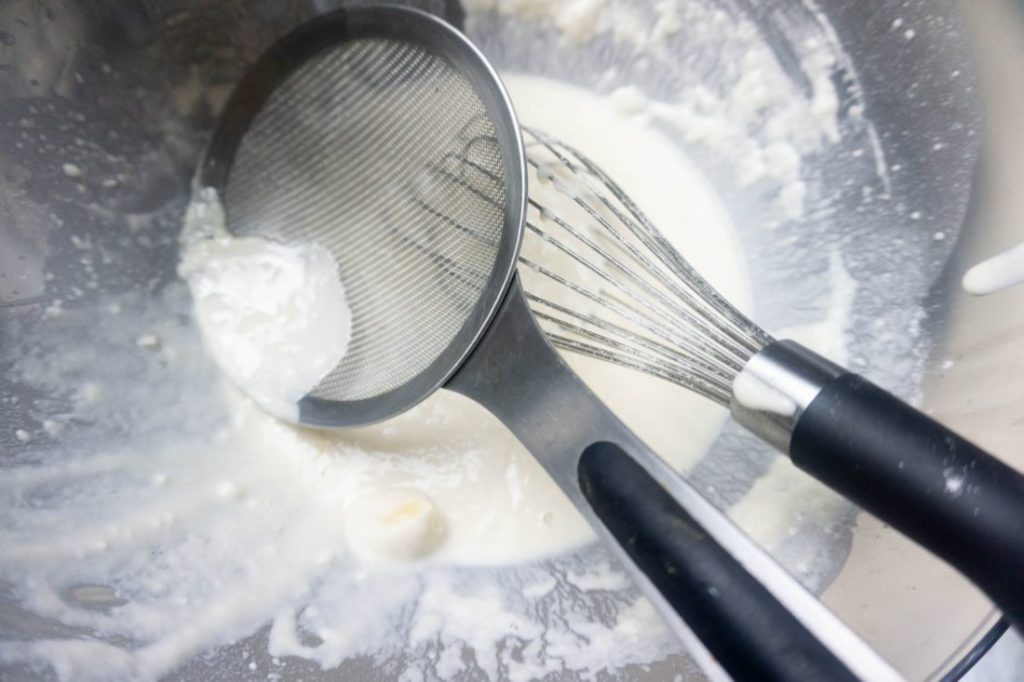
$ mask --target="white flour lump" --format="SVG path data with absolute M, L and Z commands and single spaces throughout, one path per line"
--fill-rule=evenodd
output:
M 351 336 L 351 315 L 333 257 L 317 244 L 284 245 L 259 237 L 233 237 L 224 227 L 224 213 L 214 189 L 201 189 L 188 209 L 182 239 L 184 249 L 178 273 L 189 282 L 195 306 L 195 314 L 208 349 L 226 376 L 272 414 L 294 422 L 298 416 L 297 402 L 320 382 L 343 358 Z

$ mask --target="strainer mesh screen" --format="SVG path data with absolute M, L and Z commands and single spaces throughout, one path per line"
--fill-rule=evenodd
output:
M 493 125 L 472 85 L 441 57 L 406 41 L 363 39 L 346 42 L 307 61 L 274 91 L 240 143 L 224 198 L 234 234 L 259 234 L 286 242 L 315 241 L 335 256 L 353 315 L 353 336 L 346 356 L 311 394 L 338 402 L 370 398 L 401 386 L 427 368 L 446 349 L 471 316 L 494 268 L 504 220 L 505 192 L 501 155 Z

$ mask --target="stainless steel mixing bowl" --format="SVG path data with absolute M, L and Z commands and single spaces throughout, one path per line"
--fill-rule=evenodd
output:
M 806 87 L 794 48 L 793 26 L 826 20 L 850 58 L 833 69 L 842 120 L 849 122 L 842 143 L 807 161 L 811 209 L 807 218 L 769 230 L 764 192 L 738 185 L 722 161 L 677 139 L 702 166 L 733 213 L 750 260 L 758 317 L 773 329 L 816 319 L 827 283 L 829 250 L 837 246 L 858 286 L 848 338 L 853 367 L 923 405 L 957 430 L 1017 466 L 1024 466 L 1024 354 L 1024 290 L 1013 290 L 982 299 L 967 298 L 957 287 L 965 267 L 1023 238 L 1024 137 L 1015 126 L 1023 116 L 1024 8 L 1010 0 L 895 0 L 875 3 L 721 0 L 723 9 L 750 17 L 798 86 Z M 195 164 L 219 108 L 237 76 L 276 38 L 304 19 L 340 5 L 329 0 L 9 0 L 0 5 L 0 350 L 58 298 L 71 308 L 112 292 L 159 291 L 176 278 L 177 234 Z M 873 519 L 837 501 L 825 519 L 811 515 L 771 551 L 910 678 L 940 677 L 976 644 L 997 620 L 988 603 L 959 576 Z M 672 59 L 652 63 L 629 53 L 607 36 L 580 43 L 566 42 L 547 26 L 487 12 L 468 24 L 469 35 L 499 68 L 538 73 L 603 91 L 632 83 L 657 96 L 688 71 L 725 68 L 713 41 L 667 43 Z M 741 499 L 770 467 L 774 454 L 735 428 L 727 427 L 715 447 L 690 473 L 718 505 L 729 506 Z M 17 434 L 18 425 L 39 423 L 47 396 L 0 375 L 0 465 L 22 462 L 28 445 Z M 11 590 L 0 590 L 0 637 L 8 641 L 46 635 L 48 626 L 19 608 Z M 175 675 L 183 680 L 246 674 L 225 656 L 198 657 Z M 298 661 L 279 669 L 287 677 L 368 676 L 375 663 L 356 659 L 328 672 Z M 676 654 L 656 666 L 626 668 L 627 677 L 666 680 L 694 668 Z M 457 22 L 464 18 L 459 3 L 428 0 L 417 4 Z M 81 258 L 82 239 L 101 246 L 101 259 Z M 874 132 L 854 123 L 853 107 L 861 107 Z M 488 570 L 472 579 L 502 581 L 502 571 Z M 578 555 L 588 561 L 601 551 L 591 547 Z M 885 182 L 875 173 L 882 162 L 888 169 Z M 381 675 L 396 675 L 392 660 Z M 29 446 L 47 448 L 45 437 Z

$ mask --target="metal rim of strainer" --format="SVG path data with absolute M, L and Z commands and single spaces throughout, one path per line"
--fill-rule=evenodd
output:
M 372 397 L 347 401 L 330 400 L 307 394 L 299 403 L 299 424 L 326 427 L 361 426 L 385 420 L 411 408 L 445 384 L 460 367 L 483 336 L 503 300 L 516 271 L 517 256 L 524 227 L 527 200 L 525 151 L 519 125 L 510 99 L 495 70 L 477 48 L 459 31 L 433 14 L 405 6 L 385 5 L 337 10 L 309 20 L 275 42 L 243 75 L 230 95 L 198 167 L 197 186 L 214 188 L 222 198 L 229 184 L 232 163 L 250 125 L 278 87 L 309 60 L 348 41 L 365 38 L 408 41 L 444 59 L 471 84 L 494 125 L 505 174 L 506 202 L 501 238 L 491 273 L 477 304 L 446 348 L 419 374 L 395 388 Z M 230 232 L 230 208 L 225 205 L 227 225 Z

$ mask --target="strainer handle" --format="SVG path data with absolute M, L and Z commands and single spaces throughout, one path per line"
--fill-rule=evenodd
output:
M 580 487 L 598 517 L 633 562 L 678 615 L 684 620 L 735 680 L 858 680 L 856 676 L 731 555 L 638 464 L 614 443 L 602 442 L 587 447 L 578 463 Z
M 533 318 L 516 280 L 484 336 L 446 387 L 473 399 L 497 416 L 539 461 L 624 564 L 683 643 L 711 677 L 768 680 L 866 679 L 875 682 L 902 679 L 887 663 L 643 443 L 589 390 L 551 347 Z

